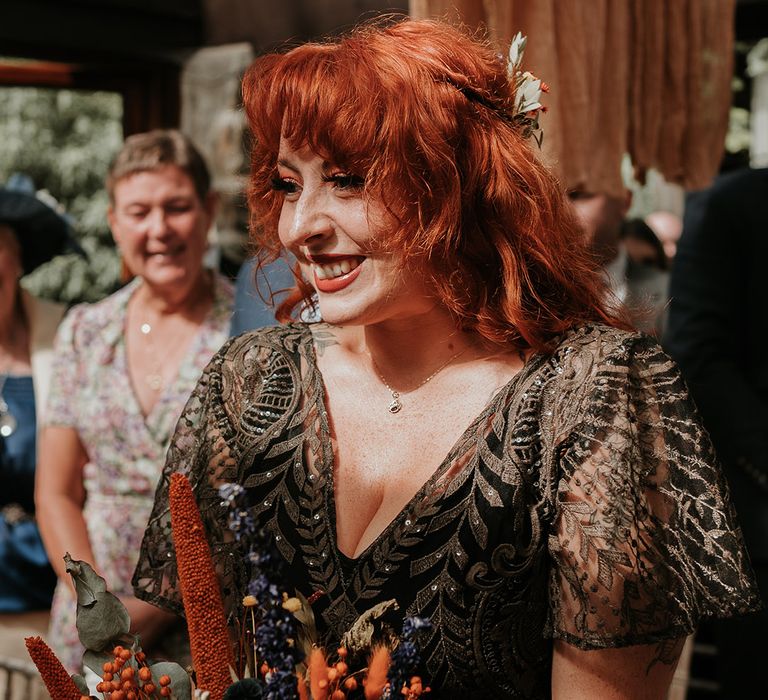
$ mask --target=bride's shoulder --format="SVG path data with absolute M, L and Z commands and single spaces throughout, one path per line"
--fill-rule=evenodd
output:
M 624 394 L 644 386 L 650 386 L 661 380 L 662 375 L 672 377 L 677 371 L 676 367 L 660 346 L 657 340 L 643 333 L 625 330 L 599 324 L 578 327 L 565 334 L 551 354 L 539 356 L 533 372 L 534 391 L 539 391 L 551 400 L 569 406 L 569 413 L 581 406 L 575 413 L 611 394 L 611 401 L 617 398 L 613 391 Z
M 228 340 L 212 359 L 205 373 L 208 385 L 214 385 L 225 401 L 229 397 L 240 394 L 250 396 L 266 382 L 279 379 L 283 382 L 297 383 L 300 376 L 302 359 L 312 342 L 312 335 L 307 324 L 297 323 L 262 328 L 246 332 Z
M 276 354 L 281 355 L 293 355 L 305 349 L 312 341 L 312 335 L 309 324 L 301 323 L 292 323 L 288 324 L 269 326 L 245 332 L 228 340 L 218 354 L 223 365 L 240 362 L 247 362 L 249 358 L 262 357 Z
M 257 424 L 259 436 L 268 429 L 264 422 L 271 424 L 281 415 L 293 409 L 298 400 L 301 386 L 302 359 L 311 340 L 311 334 L 305 324 L 289 324 L 262 328 L 244 333 L 229 339 L 214 356 L 203 373 L 195 392 L 198 401 L 204 403 L 221 431 L 226 425 L 233 435 L 253 430 Z
M 601 324 L 580 326 L 565 334 L 551 356 L 555 362 L 565 366 L 576 364 L 588 366 L 596 370 L 607 365 L 625 364 L 630 366 L 647 362 L 669 361 L 656 339 L 642 332 L 625 330 Z

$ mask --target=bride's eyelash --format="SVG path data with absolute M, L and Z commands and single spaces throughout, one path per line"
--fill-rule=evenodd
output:
M 271 185 L 272 189 L 279 192 L 292 193 L 296 191 L 296 185 L 293 181 L 277 176 L 271 177 Z
M 340 189 L 362 189 L 365 182 L 364 178 L 356 175 L 343 173 L 340 173 L 328 176 L 323 176 L 323 181 L 333 184 Z

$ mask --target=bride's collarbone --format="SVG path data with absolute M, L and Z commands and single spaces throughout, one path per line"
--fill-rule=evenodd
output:
M 411 436 L 417 438 L 425 434 L 461 432 L 487 403 L 487 397 L 474 399 L 468 396 L 458 397 L 456 392 L 398 392 L 396 399 L 400 405 L 394 413 L 391 408 L 393 394 L 385 390 L 368 392 L 358 397 L 350 397 L 340 403 L 331 401 L 331 414 L 337 433 L 351 432 L 353 436 L 366 435 L 366 439 L 376 440 L 377 436 L 386 441 L 391 441 L 393 435 L 406 440 Z
M 334 392 L 329 392 L 326 396 L 334 423 L 340 427 L 346 425 L 357 431 L 367 427 L 366 433 L 380 433 L 390 436 L 394 433 L 406 436 L 410 434 L 419 435 L 425 432 L 461 432 L 491 401 L 506 379 L 474 377 L 470 380 L 458 374 L 412 390 L 392 388 L 373 383 L 363 383 Z M 394 400 L 398 404 L 396 410 L 392 410 Z
M 455 444 L 481 411 L 482 407 L 448 405 L 444 402 L 427 402 L 407 401 L 404 395 L 402 409 L 394 415 L 388 411 L 386 402 L 370 401 L 364 406 L 348 406 L 334 415 L 334 450 L 337 472 L 362 471 L 368 480 L 391 480 L 393 476 L 408 478 L 412 475 L 418 481 L 425 481 L 443 462 Z
M 497 394 L 520 370 L 519 366 L 476 362 L 460 367 L 453 367 L 430 382 L 412 390 L 385 386 L 375 378 L 365 374 L 335 373 L 333 367 L 325 377 L 326 390 L 325 401 L 330 417 L 336 451 L 340 459 L 366 463 L 373 459 L 372 455 L 386 455 L 391 465 L 407 465 L 414 462 L 426 465 L 427 470 L 437 467 L 466 431 L 489 406 Z M 397 411 L 390 410 L 394 398 L 399 404 Z

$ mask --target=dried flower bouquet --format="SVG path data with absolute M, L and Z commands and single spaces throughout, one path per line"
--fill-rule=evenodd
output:
M 415 700 L 430 691 L 418 674 L 420 662 L 416 639 L 420 630 L 431 627 L 430 621 L 419 618 L 405 618 L 401 638 L 390 645 L 373 645 L 373 625 L 385 610 L 398 608 L 394 600 L 381 603 L 359 619 L 332 655 L 316 645 L 312 612 L 309 603 L 300 596 L 291 596 L 284 590 L 282 562 L 269 535 L 254 526 L 244 502 L 244 490 L 237 486 L 225 486 L 220 494 L 230 507 L 230 527 L 236 538 L 247 546 L 252 578 L 243 606 L 239 638 L 234 646 L 228 633 L 221 595 L 200 515 L 189 481 L 181 474 L 172 475 L 170 489 L 170 509 L 180 584 L 190 639 L 193 666 L 188 670 L 173 662 L 151 662 L 142 649 L 139 637 L 130 633 L 130 618 L 121 601 L 107 590 L 106 583 L 88 563 L 64 557 L 78 596 L 77 623 L 80 640 L 86 649 L 82 663 L 101 678 L 94 690 L 105 700 L 311 700 L 396 699 Z M 27 647 L 53 700 L 93 700 L 87 682 L 81 675 L 70 676 L 40 637 L 26 639 Z M 350 650 L 369 644 L 366 666 L 356 669 L 350 668 Z

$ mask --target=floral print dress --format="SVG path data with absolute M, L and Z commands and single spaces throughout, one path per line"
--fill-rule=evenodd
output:
M 72 427 L 77 431 L 88 456 L 83 472 L 86 500 L 83 511 L 97 570 L 106 579 L 109 590 L 118 596 L 133 594 L 130 583 L 170 439 L 179 416 L 204 367 L 227 338 L 233 303 L 233 288 L 226 279 L 216 276 L 214 287 L 214 303 L 182 360 L 176 380 L 166 387 L 148 416 L 144 416 L 135 394 L 127 368 L 124 328 L 128 301 L 142 282 L 138 279 L 100 303 L 78 305 L 70 311 L 59 329 L 46 420 L 47 425 Z M 59 580 L 54 597 L 49 634 L 51 644 L 64 665 L 73 672 L 80 671 L 83 650 L 75 626 L 75 600 L 69 586 Z

